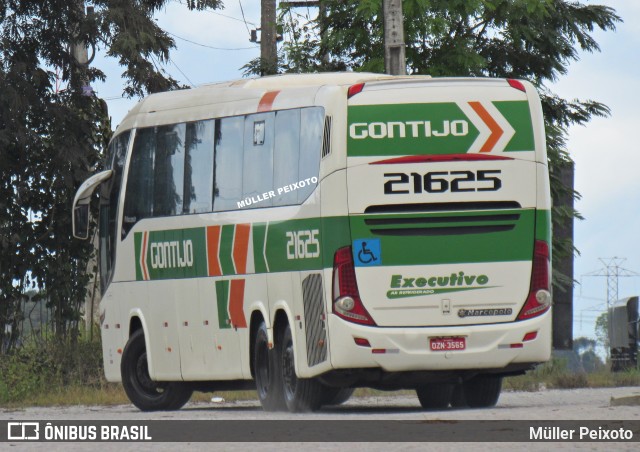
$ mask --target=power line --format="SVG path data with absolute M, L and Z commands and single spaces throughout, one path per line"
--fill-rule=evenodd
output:
M 175 34 L 165 30 L 166 33 L 174 37 L 192 44 L 211 49 L 215 50 L 232 51 L 254 49 L 258 48 L 257 46 L 238 48 L 226 48 L 216 47 L 196 42 L 186 38 L 184 38 Z
M 251 32 L 247 23 L 245 16 L 244 11 L 241 0 L 238 0 L 242 16 L 242 18 L 248 33 L 251 35 Z
M 214 14 L 222 17 L 241 22 L 247 23 L 251 25 L 256 26 L 255 22 L 244 19 L 244 13 L 243 15 L 243 19 L 238 18 L 224 14 L 219 12 L 206 9 L 204 11 L 208 13 Z M 186 6 L 186 3 L 183 2 L 179 0 L 171 0 L 174 2 Z
M 638 277 L 640 274 L 634 271 L 623 268 L 620 265 L 627 259 L 623 258 L 614 257 L 606 259 L 601 258 L 599 259 L 605 267 L 595 271 L 588 273 L 582 276 L 603 276 L 607 278 L 607 312 L 612 303 L 619 299 L 618 288 L 618 281 L 620 277 Z
M 191 86 L 192 88 L 196 86 L 195 85 L 189 78 L 179 67 L 170 57 L 169 60 L 178 70 L 186 79 Z

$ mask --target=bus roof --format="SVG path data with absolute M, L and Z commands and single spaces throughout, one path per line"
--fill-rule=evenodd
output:
M 144 127 L 175 122 L 173 118 L 180 118 L 180 121 L 193 121 L 215 116 L 220 117 L 261 112 L 261 102 L 267 93 L 278 93 L 278 108 L 293 108 L 314 104 L 315 96 L 319 89 L 326 86 L 347 87 L 360 83 L 366 83 L 366 89 L 383 89 L 404 84 L 411 86 L 418 84 L 428 85 L 473 84 L 504 83 L 504 80 L 476 78 L 432 78 L 428 76 L 393 76 L 384 74 L 349 72 L 335 73 L 286 74 L 208 84 L 191 89 L 171 91 L 149 95 L 131 109 L 117 129 L 115 133 L 137 127 Z

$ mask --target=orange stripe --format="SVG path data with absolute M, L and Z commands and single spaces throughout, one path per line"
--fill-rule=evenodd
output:
M 221 276 L 222 274 L 221 268 L 218 255 L 219 255 L 219 247 L 221 228 L 220 226 L 211 226 L 207 228 L 207 242 L 208 264 L 208 272 L 209 276 Z
M 236 274 L 246 274 L 246 268 L 250 230 L 250 224 L 238 224 L 235 228 L 235 234 L 233 254 L 236 270 Z
M 229 313 L 232 326 L 236 328 L 246 328 L 247 326 L 243 308 L 244 298 L 245 280 L 243 279 L 230 280 L 229 310 Z
M 271 111 L 274 101 L 277 96 L 280 92 L 279 90 L 277 91 L 270 91 L 264 94 L 259 102 L 258 107 L 258 112 L 262 112 Z
M 480 102 L 469 102 L 469 104 L 475 112 L 476 112 L 489 128 L 491 130 L 491 134 L 480 150 L 479 152 L 490 152 L 502 136 L 504 132 L 502 128 L 499 125 L 481 104 Z

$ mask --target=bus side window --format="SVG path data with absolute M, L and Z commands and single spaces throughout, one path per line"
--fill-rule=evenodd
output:
M 297 191 L 298 198 L 296 203 L 301 204 L 306 200 L 314 190 L 319 176 L 319 169 L 322 146 L 324 127 L 324 109 L 320 107 L 313 107 L 301 109 L 301 127 L 303 131 L 300 136 L 299 181 L 305 181 L 305 186 Z
M 243 190 L 242 198 L 245 202 L 247 208 L 260 208 L 273 206 L 273 201 L 270 192 L 273 191 L 273 161 L 274 139 L 274 112 L 249 115 L 245 118 L 244 141 L 243 170 L 242 180 L 243 184 Z
M 213 182 L 214 120 L 191 122 L 186 124 L 185 147 L 183 214 L 212 212 L 213 196 Z
M 225 211 L 238 209 L 238 203 L 242 198 L 243 161 L 244 147 L 244 117 L 229 117 L 216 120 L 215 130 L 214 199 L 214 211 Z
M 153 217 L 178 215 L 183 213 L 184 169 L 185 123 L 173 125 L 158 127 L 156 131 L 156 143 L 154 169 Z
M 124 207 L 124 213 L 122 229 L 122 237 L 124 238 L 135 224 L 142 219 L 151 217 L 153 213 L 153 189 L 154 179 L 153 166 L 155 154 L 155 140 L 156 136 L 154 128 L 147 128 L 143 129 L 137 129 L 128 172 L 126 187 Z
M 292 110 L 276 111 L 275 122 L 274 167 L 274 182 L 273 186 L 276 196 L 273 201 L 274 206 L 278 206 L 293 205 L 297 204 L 297 194 L 295 190 L 290 190 L 290 185 L 299 181 L 300 137 L 300 127 L 301 109 L 294 109 Z

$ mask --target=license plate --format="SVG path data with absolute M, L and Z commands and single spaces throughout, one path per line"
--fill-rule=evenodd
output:
M 430 338 L 430 349 L 433 351 L 447 351 L 464 350 L 466 347 L 466 339 L 463 337 L 440 337 L 438 338 Z

